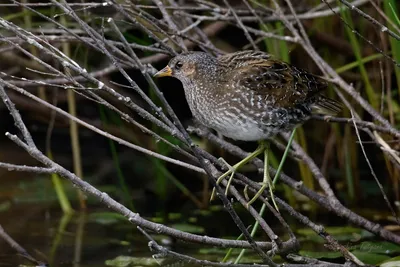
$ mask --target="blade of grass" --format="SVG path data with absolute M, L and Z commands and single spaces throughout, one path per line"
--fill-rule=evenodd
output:
M 375 109 L 379 109 L 379 99 L 374 91 L 369 79 L 368 73 L 363 62 L 362 61 L 362 57 L 361 48 L 358 41 L 353 29 L 354 29 L 354 24 L 349 11 L 347 7 L 346 7 L 338 1 L 338 5 L 341 7 L 340 12 L 343 18 L 350 27 L 345 27 L 346 32 L 348 37 L 349 37 L 350 43 L 353 49 L 354 54 L 358 63 L 360 73 L 362 77 L 368 99 L 371 104 Z
M 251 237 L 254 237 L 257 231 L 259 226 L 259 222 L 257 220 L 252 228 L 251 235 Z M 244 255 L 246 249 L 242 249 L 235 261 L 234 264 L 238 264 Z M 266 208 L 266 204 L 264 202 L 259 212 L 260 216 L 262 217 L 264 213 Z
M 353 203 L 355 199 L 355 187 L 353 173 L 354 170 L 352 162 L 352 154 L 353 154 L 350 150 L 353 143 L 353 139 L 351 137 L 351 130 L 349 125 L 346 125 L 345 132 L 344 154 L 345 164 L 345 172 L 347 191 L 347 196 L 349 199 L 349 201 Z
M 63 181 L 59 175 L 55 173 L 51 174 L 51 178 L 53 185 L 55 191 L 61 208 L 64 214 L 69 214 L 74 213 L 64 188 Z M 28 9 L 23 9 L 19 14 L 23 15 L 25 27 L 29 29 L 32 28 L 32 18 L 31 13 Z M 44 86 L 38 86 L 38 96 L 43 100 L 47 101 L 46 92 Z M 51 136 L 46 136 L 46 141 L 47 145 L 46 154 L 50 159 L 53 159 L 52 153 L 50 145 L 50 140 L 49 140 Z M 38 52 L 35 46 L 31 46 L 30 51 L 34 56 L 38 56 Z M 21 2 L 26 3 L 28 1 L 24 0 Z M 54 123 L 50 121 L 50 126 Z M 54 120 L 52 117 L 51 120 Z
M 400 25 L 400 20 L 398 15 L 399 13 L 397 6 L 398 1 L 396 0 L 385 0 L 387 1 L 383 1 L 383 8 L 386 15 L 393 23 L 398 23 L 396 24 Z M 398 63 L 400 60 L 400 43 L 399 41 L 394 39 L 395 38 L 389 38 L 390 43 L 393 56 L 393 57 Z M 400 99 L 400 69 L 395 67 L 394 70 L 397 82 L 398 96 Z M 389 29 L 394 31 L 395 30 L 392 24 L 389 23 L 388 28 L 389 26 Z
M 79 129 L 78 124 L 74 121 L 70 119 L 70 133 L 72 152 L 74 173 L 82 179 L 83 177 L 82 163 L 81 154 L 81 149 L 79 139 Z M 71 89 L 67 91 L 68 112 L 73 116 L 76 117 L 77 115 L 76 101 L 75 96 L 75 92 Z M 81 210 L 82 209 L 86 209 L 86 198 L 82 191 L 77 190 Z M 71 50 L 69 42 L 62 42 L 62 51 L 69 59 L 71 55 Z M 60 23 L 63 25 L 68 26 L 66 16 L 60 16 Z
M 229 248 L 226 254 L 222 260 L 221 262 L 223 263 L 228 261 L 229 258 L 234 249 L 235 248 Z M 243 238 L 243 234 L 240 234 L 236 240 L 242 240 Z
M 310 188 L 312 190 L 314 190 L 314 183 L 313 178 L 311 173 L 305 164 L 301 162 L 298 163 L 298 164 L 301 176 L 301 178 L 306 186 Z M 308 153 L 307 150 L 307 144 L 305 135 L 304 131 L 302 127 L 298 127 L 297 129 L 296 140 L 306 153 Z
M 114 142 L 110 139 L 108 139 L 111 153 L 111 156 L 114 162 L 114 165 L 116 169 L 120 187 L 121 187 L 123 193 L 122 195 L 122 199 L 124 199 L 124 203 L 126 203 L 133 212 L 135 209 L 133 202 L 131 200 L 131 196 L 129 188 L 127 184 L 126 185 L 126 180 L 123 172 L 121 168 L 121 166 L 116 147 Z M 102 105 L 99 105 L 99 110 L 100 118 L 103 123 L 108 124 L 109 122 L 105 109 Z M 115 123 L 120 124 L 120 118 L 116 118 L 112 121 L 119 120 Z
M 278 180 L 279 177 L 286 159 L 293 140 L 296 133 L 296 127 L 292 132 L 288 140 L 288 142 L 283 155 L 281 159 L 278 167 L 277 167 L 275 175 L 273 179 L 273 183 L 271 184 L 275 185 Z M 254 237 L 257 231 L 259 226 L 259 222 L 257 221 L 256 221 L 252 229 L 251 233 L 251 237 Z M 246 250 L 244 249 L 243 248 L 235 261 L 235 264 L 238 264 L 242 257 L 243 257 Z M 266 204 L 264 202 L 259 212 L 260 216 L 262 217 L 264 213 L 266 208 Z M 274 203 L 276 207 L 276 203 L 274 201 Z
M 65 234 L 67 228 L 72 218 L 72 213 L 67 213 L 62 216 L 59 222 L 59 224 L 56 232 L 55 233 L 54 238 L 51 245 L 49 256 L 48 255 L 49 266 L 54 266 L 53 263 L 56 262 L 57 249 L 62 246 L 62 241 L 63 237 L 66 237 Z
M 339 74 L 348 71 L 358 66 L 360 62 L 358 61 L 354 61 L 336 69 L 334 70 Z M 381 54 L 376 54 L 372 55 L 365 57 L 361 59 L 361 63 L 365 64 L 376 59 L 382 58 L 384 56 Z

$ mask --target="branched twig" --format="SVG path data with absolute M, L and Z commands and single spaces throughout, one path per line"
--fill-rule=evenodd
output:
M 400 36 L 389 29 L 371 16 L 362 11 L 353 4 L 345 0 L 339 0 L 340 2 L 352 10 L 356 12 L 370 22 L 376 26 L 379 27 L 379 30 L 386 33 L 397 40 L 398 41 L 400 41 Z M 324 0 L 322 1 L 325 2 Z
M 169 235 L 179 239 L 191 242 L 210 244 L 216 246 L 226 247 L 247 248 L 251 247 L 248 242 L 239 240 L 227 240 L 185 233 L 175 229 L 159 224 L 151 222 L 140 217 L 139 214 L 131 212 L 131 211 L 110 197 L 105 193 L 98 190 L 58 164 L 48 158 L 42 153 L 37 148 L 33 143 L 33 147 L 24 142 L 18 137 L 9 133 L 5 133 L 7 137 L 30 154 L 34 158 L 58 174 L 69 180 L 81 190 L 86 193 L 94 196 L 111 208 L 125 216 L 134 224 L 157 232 L 157 233 Z M 24 132 L 24 136 L 30 136 L 29 130 L 27 131 L 20 115 L 13 105 L 9 105 L 10 112 L 16 123 L 16 125 L 19 130 Z M 0 83 L 0 98 L 5 102 L 11 102 L 6 93 L 3 86 Z M 271 249 L 272 247 L 270 242 L 257 242 L 257 247 Z
M 40 167 L 34 166 L 28 166 L 18 165 L 7 163 L 0 162 L 0 168 L 4 168 L 8 170 L 9 171 L 13 171 L 28 172 L 33 173 L 50 174 L 54 173 L 55 170 L 51 168 Z
M 174 252 L 160 245 L 142 228 L 138 227 L 138 229 L 146 238 L 150 240 L 148 244 L 150 250 L 157 254 L 152 255 L 155 258 L 171 258 L 181 262 L 193 264 L 201 266 L 230 267 L 265 267 L 271 265 L 262 265 L 254 263 L 248 264 L 241 264 L 225 263 L 213 262 L 206 260 L 200 260 L 189 256 Z M 312 260 L 309 264 L 285 264 L 285 266 L 290 267 L 346 267 L 341 264 L 335 264 L 316 260 Z M 301 257 L 297 259 L 293 256 L 290 257 L 295 261 L 302 258 L 303 263 L 305 258 Z
M 0 238 L 4 240 L 6 242 L 20 255 L 36 265 L 38 267 L 43 267 L 47 266 L 47 264 L 38 260 L 33 257 L 21 246 L 10 236 L 5 232 L 3 227 L 0 224 Z
M 226 187 L 226 181 L 217 186 L 215 180 L 226 167 L 212 155 L 196 146 L 162 93 L 152 79 L 155 69 L 151 64 L 167 60 L 171 56 L 197 47 L 215 54 L 224 53 L 213 39 L 228 25 L 233 25 L 244 33 L 250 48 L 259 49 L 259 42 L 268 37 L 300 45 L 318 65 L 325 75 L 332 77 L 331 81 L 338 85 L 369 113 L 376 122 L 363 121 L 357 114 L 352 118 L 315 117 L 321 120 L 348 124 L 364 131 L 395 165 L 400 169 L 400 156 L 377 132 L 388 134 L 396 139 L 400 139 L 400 131 L 381 114 L 376 111 L 350 84 L 346 83 L 316 51 L 308 37 L 301 20 L 333 15 L 340 10 L 340 6 L 321 11 L 322 5 L 305 13 L 293 5 L 294 1 L 286 0 L 284 9 L 274 0 L 275 10 L 268 8 L 259 1 L 244 1 L 246 9 L 224 0 L 222 7 L 212 1 L 196 0 L 191 6 L 179 5 L 173 0 L 162 1 L 153 0 L 153 5 L 137 5 L 133 2 L 126 0 L 124 4 L 115 0 L 105 3 L 69 3 L 65 0 L 53 0 L 48 3 L 26 3 L 13 0 L 11 4 L 0 4 L 0 6 L 16 6 L 29 10 L 54 27 L 54 29 L 25 29 L 0 17 L 0 27 L 5 30 L 0 37 L 5 44 L 0 53 L 16 52 L 27 58 L 21 65 L 19 74 L 2 72 L 0 80 L 0 96 L 11 114 L 22 137 L 6 133 L 7 137 L 24 149 L 45 167 L 15 165 L 8 163 L 0 163 L 0 168 L 38 173 L 56 173 L 66 178 L 83 191 L 96 197 L 137 225 L 150 241 L 149 246 L 158 256 L 171 257 L 184 262 L 192 262 L 203 265 L 248 267 L 246 264 L 229 264 L 204 261 L 173 252 L 157 244 L 143 229 L 157 233 L 169 235 L 181 240 L 221 247 L 252 248 L 268 266 L 278 266 L 270 259 L 272 254 L 277 253 L 287 260 L 300 264 L 285 264 L 285 266 L 344 266 L 319 261 L 286 253 L 299 248 L 298 241 L 283 217 L 268 204 L 264 195 L 260 197 L 287 232 L 290 239 L 283 241 L 274 232 L 268 222 L 250 205 L 247 212 L 255 219 L 272 242 L 255 242 L 225 195 L 222 187 Z M 207 174 L 211 185 L 215 187 L 224 206 L 248 241 L 228 240 L 190 234 L 145 220 L 45 156 L 36 146 L 18 111 L 6 93 L 5 88 L 16 91 L 28 99 L 103 136 L 143 153 L 202 174 Z M 163 155 L 130 143 L 69 114 L 61 109 L 37 97 L 29 91 L 38 85 L 73 90 L 88 100 L 103 105 L 117 114 L 128 123 L 133 125 L 156 140 L 160 140 L 177 152 L 192 164 Z M 297 143 L 293 143 L 289 156 L 306 164 L 323 191 L 323 195 L 306 187 L 285 174 L 281 174 L 282 181 L 331 212 L 390 241 L 400 243 L 400 238 L 382 227 L 358 215 L 340 203 L 320 169 L 314 161 Z M 130 43 L 113 18 L 103 19 L 101 33 L 81 17 L 79 12 L 101 6 L 113 7 L 133 28 L 149 37 L 149 45 Z M 77 62 L 63 54 L 57 46 L 64 43 L 84 44 L 86 48 L 103 56 L 107 62 L 90 73 Z M 276 203 L 293 217 L 312 229 L 324 239 L 330 249 L 341 252 L 343 256 L 353 264 L 363 264 L 328 234 L 323 228 L 296 211 L 281 199 L 275 197 Z M 118 71 L 129 84 L 126 88 L 138 94 L 143 105 L 102 82 L 100 78 Z M 261 186 L 238 172 L 229 191 L 233 198 L 245 207 L 247 203 L 237 187 L 246 186 L 255 193 Z M 238 147 L 206 131 L 195 128 L 194 132 L 234 155 L 243 157 L 248 154 Z M 340 0 L 344 4 L 398 41 L 399 36 L 356 7 L 369 2 L 368 0 L 357 0 L 350 3 Z M 70 16 L 74 21 L 75 29 L 70 29 L 36 9 L 49 6 L 61 9 L 61 16 Z M 139 70 L 160 104 L 156 104 L 127 72 L 126 67 Z M 253 25 L 281 20 L 288 30 L 284 35 L 262 31 Z M 173 136 L 185 147 L 180 147 L 159 134 L 158 130 Z M 156 130 L 136 121 L 129 111 L 156 126 Z M 262 161 L 256 158 L 252 162 L 261 172 L 263 167 Z M 350 102 L 338 91 L 338 95 L 350 109 Z M 33 54 L 27 48 L 28 44 L 38 50 L 39 54 Z M 157 53 L 142 57 L 142 53 Z M 285 148 L 279 142 L 275 142 L 279 148 Z M 276 171 L 270 167 L 271 175 Z M 60 70 L 57 64 L 65 69 Z

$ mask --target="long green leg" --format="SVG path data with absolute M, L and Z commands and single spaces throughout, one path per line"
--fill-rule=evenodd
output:
M 289 138 L 288 143 L 286 147 L 275 175 L 273 181 L 271 181 L 269 174 L 268 165 L 269 167 L 268 160 L 268 151 L 264 151 L 264 172 L 263 185 L 253 198 L 247 203 L 247 207 L 253 203 L 263 192 L 267 187 L 269 187 L 269 191 L 270 193 L 271 199 L 277 211 L 279 209 L 278 208 L 274 198 L 273 190 L 276 183 L 280 175 L 283 166 L 287 157 L 288 152 L 290 148 L 294 138 L 296 130 L 296 127 L 292 132 Z M 266 147 L 266 150 L 269 150 L 269 143 Z
M 251 205 L 254 201 L 258 199 L 258 198 L 263 192 L 267 187 L 269 187 L 271 192 L 272 192 L 273 188 L 272 182 L 269 173 L 269 152 L 270 144 L 268 141 L 264 141 L 264 148 L 265 146 L 264 153 L 264 166 L 263 179 L 262 186 L 260 189 L 251 200 L 247 203 L 247 207 Z
M 230 167 L 228 171 L 223 174 L 218 178 L 216 183 L 218 184 L 229 175 L 230 175 L 229 182 L 228 180 L 227 188 L 225 193 L 227 193 L 235 172 L 241 167 L 246 164 L 253 159 L 263 152 L 265 149 L 265 145 L 264 143 L 260 143 L 260 144 L 256 150 L 250 154 L 245 158 L 233 166 Z M 213 200 L 215 197 L 215 187 L 212 192 L 210 200 Z

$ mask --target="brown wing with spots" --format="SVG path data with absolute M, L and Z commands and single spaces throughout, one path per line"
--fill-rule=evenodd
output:
M 245 51 L 241 51 L 224 55 L 218 57 L 218 62 L 223 65 L 230 69 L 235 69 L 259 63 L 261 63 L 271 58 L 271 55 L 268 54 L 260 51 L 247 50 Z
M 324 80 L 279 60 L 271 59 L 268 54 L 260 52 L 248 53 L 247 57 L 241 53 L 239 57 L 231 56 L 220 61 L 226 64 L 232 70 L 227 73 L 226 80 L 233 84 L 232 88 L 239 86 L 248 89 L 253 90 L 257 95 L 261 95 L 265 99 L 269 101 L 275 107 L 289 108 L 307 101 L 326 88 L 327 84 Z

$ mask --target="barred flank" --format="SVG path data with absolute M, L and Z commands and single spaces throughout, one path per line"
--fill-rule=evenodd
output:
M 329 115 L 333 116 L 338 114 L 342 109 L 342 105 L 337 101 L 326 97 L 324 96 L 318 96 L 318 98 L 316 102 L 311 106 L 312 108 L 312 113 L 314 114 L 325 115 Z

